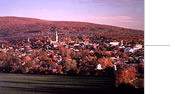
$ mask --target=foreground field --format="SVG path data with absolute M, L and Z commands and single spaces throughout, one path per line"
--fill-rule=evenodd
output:
M 0 94 L 69 94 L 90 94 L 95 93 L 93 94 L 102 93 L 107 93 L 112 92 L 113 88 L 114 90 L 113 79 L 111 78 L 103 77 L 99 77 L 75 76 L 69 76 L 51 75 L 39 75 L 21 74 L 10 74 L 0 73 Z

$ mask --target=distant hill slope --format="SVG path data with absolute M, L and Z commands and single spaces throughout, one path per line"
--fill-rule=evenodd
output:
M 62 32 L 73 32 L 80 33 L 84 32 L 97 33 L 104 33 L 104 35 L 109 34 L 109 33 L 115 36 L 128 37 L 139 37 L 143 38 L 144 34 L 144 31 L 140 30 L 127 29 L 125 28 L 117 27 L 113 26 L 96 24 L 84 22 L 80 22 L 64 21 L 50 21 L 37 19 L 33 18 L 15 17 L 0 17 L 0 38 L 5 37 L 19 35 L 24 35 L 30 33 L 30 34 L 37 33 L 48 33 L 53 31 L 53 32 L 57 30 L 57 31 Z

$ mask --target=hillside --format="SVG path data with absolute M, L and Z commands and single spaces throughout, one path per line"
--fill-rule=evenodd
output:
M 51 21 L 36 19 L 32 18 L 14 17 L 0 17 L 0 35 L 1 39 L 6 38 L 17 36 L 17 37 L 24 36 L 35 36 L 48 35 L 56 31 L 56 30 L 61 33 L 68 33 L 77 34 L 92 33 L 103 36 L 119 38 L 143 38 L 144 36 L 144 31 L 138 30 L 129 29 L 118 27 L 113 26 L 96 24 L 84 22 L 80 22 L 62 21 Z

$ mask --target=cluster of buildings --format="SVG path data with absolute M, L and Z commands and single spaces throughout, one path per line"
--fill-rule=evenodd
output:
M 122 40 L 108 39 L 101 37 L 88 37 L 88 36 L 84 39 L 81 37 L 79 37 L 61 36 L 61 40 L 59 37 L 59 34 L 56 30 L 55 34 L 55 38 L 54 39 L 47 37 L 46 37 L 39 39 L 33 39 L 28 38 L 24 40 L 16 40 L 4 41 L 0 41 L 0 52 L 6 53 L 10 51 L 12 52 L 14 56 L 21 58 L 28 56 L 31 58 L 33 54 L 31 53 L 34 51 L 46 51 L 49 57 L 52 53 L 52 57 L 55 60 L 53 60 L 57 66 L 61 64 L 64 57 L 60 52 L 59 53 L 60 48 L 68 49 L 76 53 L 81 53 L 81 51 L 86 50 L 93 56 L 99 58 L 103 57 L 110 58 L 112 61 L 114 70 L 117 71 L 117 67 L 115 67 L 119 64 L 126 63 L 128 67 L 129 66 L 134 66 L 134 64 L 140 63 L 144 63 L 144 58 L 143 54 L 144 50 L 143 40 L 135 42 L 131 40 Z M 99 63 L 100 64 L 96 64 L 95 70 L 103 70 L 103 66 Z M 38 59 L 34 59 L 34 62 L 38 62 L 41 61 L 40 58 L 36 58 Z M 37 63 L 37 67 L 41 67 L 43 63 Z M 22 65 L 26 65 L 26 62 L 22 61 Z M 56 69 L 50 67 L 47 69 Z M 80 60 L 78 60 L 78 63 L 81 63 Z M 80 65 L 82 64 L 77 64 Z

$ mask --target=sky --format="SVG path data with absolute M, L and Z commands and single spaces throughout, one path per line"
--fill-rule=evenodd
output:
M 93 23 L 110 25 L 117 26 L 134 29 L 144 30 L 144 0 L 0 0 L 0 16 L 11 16 L 26 17 L 43 19 L 47 20 L 62 21 L 74 21 L 89 22 Z

